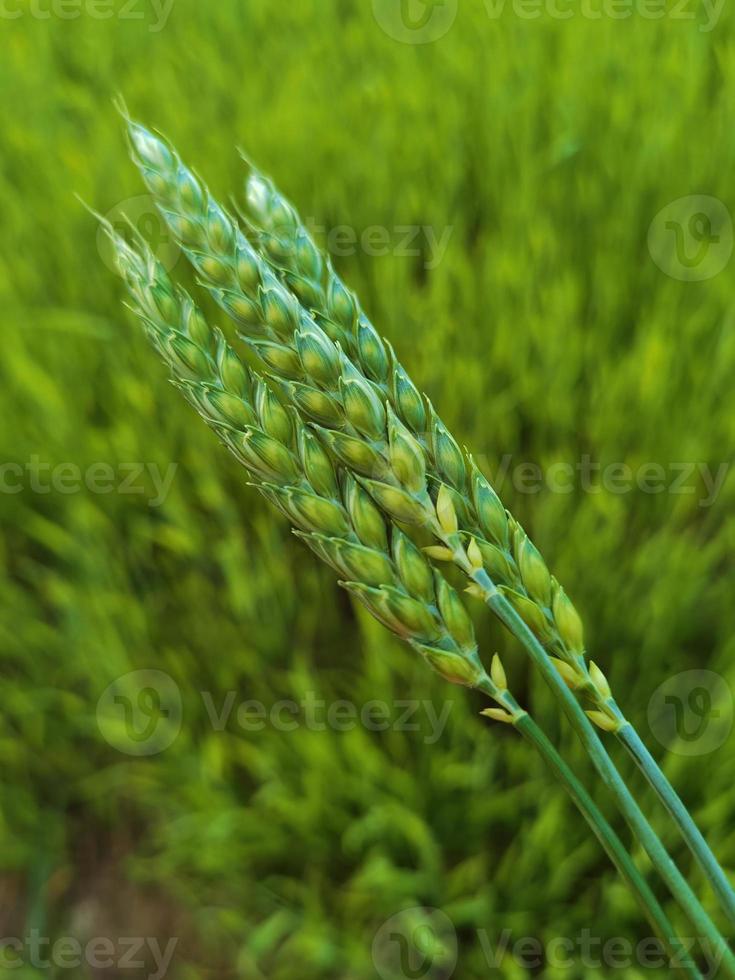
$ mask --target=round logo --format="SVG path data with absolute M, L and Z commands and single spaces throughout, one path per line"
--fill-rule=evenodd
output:
M 132 197 L 120 202 L 107 212 L 105 216 L 116 232 L 128 242 L 132 244 L 134 229 L 146 240 L 152 251 L 168 272 L 176 265 L 180 255 L 180 249 L 174 237 L 158 211 L 151 195 L 145 194 Z M 114 247 L 101 224 L 97 231 L 97 249 L 105 265 L 113 272 L 119 275 Z
M 175 681 L 167 674 L 159 670 L 144 669 L 128 673 L 113 681 L 99 698 L 96 713 L 98 726 L 102 735 L 112 747 L 125 754 L 133 756 L 145 756 L 157 754 L 171 746 L 180 731 L 182 718 L 182 701 L 180 691 Z
M 404 910 L 389 918 L 376 933 L 372 947 L 372 959 L 380 980 L 447 980 L 453 975 L 457 960 L 457 939 L 454 927 L 448 916 L 440 909 L 419 907 Z
M 717 750 L 725 743 L 731 731 L 733 723 L 733 697 L 729 686 L 722 676 L 709 670 L 689 670 L 671 677 L 658 687 L 651 698 L 648 708 L 648 720 L 651 731 L 660 743 L 672 753 L 683 756 L 702 756 Z
M 423 44 L 435 41 L 444 36 L 452 26 L 456 18 L 458 7 L 458 0 L 372 0 L 373 10 L 376 21 L 385 33 L 394 40 L 408 44 Z
M 672 202 L 662 209 L 653 220 L 648 230 L 648 249 L 655 263 L 665 274 L 676 280 L 694 282 L 710 279 L 722 272 L 733 254 L 733 224 L 731 215 L 723 202 L 714 197 L 702 195 L 691 195 Z

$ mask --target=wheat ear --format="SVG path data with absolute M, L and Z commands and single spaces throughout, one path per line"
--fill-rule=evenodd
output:
M 505 671 L 496 655 L 489 675 L 480 663 L 472 627 L 458 597 L 441 575 L 431 569 L 412 541 L 393 525 L 388 547 L 388 528 L 372 500 L 347 473 L 335 471 L 330 458 L 295 413 L 287 411 L 263 381 L 242 363 L 219 330 L 212 329 L 187 293 L 175 285 L 142 241 L 133 249 L 106 224 L 130 296 L 132 309 L 143 324 L 147 336 L 171 371 L 173 382 L 247 470 L 252 484 L 296 525 L 298 534 L 318 556 L 355 581 L 343 583 L 385 626 L 410 643 L 439 674 L 450 681 L 476 687 L 499 705 L 482 713 L 514 726 L 545 760 L 582 813 L 673 958 L 679 956 L 681 943 L 661 906 L 629 854 L 593 800 L 533 719 L 521 708 L 508 689 Z M 680 959 L 682 975 L 702 978 L 689 955 Z
M 381 508 L 394 520 L 428 526 L 441 542 L 442 554 L 463 569 L 489 607 L 516 634 L 556 694 L 605 781 L 613 785 L 622 810 L 636 824 L 643 843 L 671 887 L 702 928 L 719 935 L 690 888 L 671 863 L 663 847 L 630 794 L 554 664 L 550 652 L 585 681 L 577 686 L 595 692 L 598 706 L 591 719 L 612 732 L 626 727 L 609 706 L 609 692 L 600 691 L 585 661 L 581 622 L 571 603 L 520 526 L 506 512 L 491 487 L 427 404 L 428 437 L 439 477 L 427 465 L 427 454 L 419 439 L 419 418 L 409 427 L 388 400 L 384 406 L 377 383 L 365 376 L 327 332 L 331 322 L 346 328 L 360 319 L 353 296 L 332 279 L 329 322 L 309 313 L 244 236 L 237 225 L 167 143 L 137 123 L 128 122 L 133 155 L 166 220 L 213 297 L 244 330 L 243 334 L 272 368 L 289 398 L 305 418 L 320 425 L 320 437 L 344 466 L 350 468 Z M 396 366 L 391 351 L 372 330 L 371 339 L 376 371 L 382 353 L 384 377 L 395 377 Z M 522 591 L 503 584 L 494 563 L 498 555 Z M 723 951 L 735 977 L 735 959 L 725 945 Z

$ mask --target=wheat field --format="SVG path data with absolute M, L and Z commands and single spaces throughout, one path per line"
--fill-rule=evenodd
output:
M 390 975 L 373 940 L 400 909 L 432 908 L 448 916 L 458 945 L 457 978 L 600 976 L 577 952 L 570 966 L 549 960 L 552 939 L 647 937 L 637 909 L 571 805 L 515 733 L 481 719 L 482 698 L 446 686 L 357 608 L 258 496 L 171 386 L 126 312 L 103 237 L 76 195 L 117 223 L 125 210 L 185 284 L 193 280 L 154 214 L 131 164 L 113 99 L 120 93 L 136 116 L 167 133 L 223 201 L 244 183 L 239 144 L 299 206 L 318 240 L 461 443 L 471 447 L 584 615 L 590 648 L 729 870 L 735 867 L 729 692 L 733 683 L 733 378 L 731 114 L 735 48 L 731 10 L 669 3 L 664 20 L 646 18 L 642 1 L 620 20 L 603 4 L 570 4 L 566 20 L 550 5 L 449 4 L 426 13 L 445 33 L 426 44 L 398 38 L 388 4 L 322 0 L 152 4 L 64 7 L 40 2 L 3 7 L 0 308 L 5 354 L 0 362 L 2 563 L 0 760 L 0 937 L 23 938 L 21 977 L 37 975 L 30 935 L 76 940 L 88 953 L 84 964 L 55 968 L 60 976 L 102 976 L 111 971 L 89 961 L 89 942 L 107 938 L 121 973 L 122 937 L 142 939 L 129 977 L 364 980 Z M 477 609 L 474 624 L 481 649 L 501 654 L 515 694 L 529 704 L 583 776 L 591 771 L 545 691 L 499 626 Z M 141 670 L 169 711 L 151 755 L 106 713 L 112 687 L 154 722 L 156 704 L 118 685 Z M 670 739 L 656 712 L 665 693 L 680 698 L 689 732 L 698 729 L 700 702 L 684 697 L 708 685 L 725 717 L 698 742 Z M 687 870 L 689 856 L 660 813 L 654 824 Z M 637 962 L 616 974 L 635 978 L 670 974 Z M 634 787 L 642 786 L 621 751 L 613 753 Z M 512 953 L 524 937 L 544 952 Z M 691 878 L 714 914 L 715 904 L 694 872 Z M 505 935 L 511 950 L 492 966 Z

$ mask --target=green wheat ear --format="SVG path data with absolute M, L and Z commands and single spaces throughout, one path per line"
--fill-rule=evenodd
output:
M 433 570 L 418 547 L 396 526 L 389 527 L 368 493 L 347 471 L 336 465 L 311 427 L 282 402 L 262 377 L 245 366 L 219 330 L 211 327 L 186 291 L 174 285 L 162 265 L 140 239 L 131 247 L 107 224 L 133 312 L 138 316 L 150 341 L 169 368 L 172 381 L 246 469 L 251 483 L 293 523 L 296 535 L 338 572 L 343 586 L 392 632 L 408 642 L 434 670 L 451 682 L 481 688 L 497 700 L 511 719 L 520 712 L 505 689 L 498 688 L 481 665 L 472 623 L 459 597 L 443 576 Z
M 241 338 L 259 355 L 271 378 L 306 421 L 314 424 L 325 446 L 343 466 L 353 471 L 373 498 L 392 520 L 429 527 L 449 548 L 449 556 L 469 573 L 465 550 L 475 541 L 485 568 L 510 603 L 553 654 L 578 674 L 578 688 L 591 697 L 596 710 L 618 723 L 586 669 L 579 616 L 521 527 L 505 510 L 494 490 L 409 377 L 388 341 L 380 337 L 351 292 L 319 252 L 292 205 L 259 172 L 252 170 L 246 186 L 249 238 L 165 140 L 139 124 L 127 120 L 132 156 L 170 229 L 199 275 L 199 280 L 237 326 Z M 457 527 L 450 535 L 437 519 L 436 504 L 442 489 L 457 515 Z

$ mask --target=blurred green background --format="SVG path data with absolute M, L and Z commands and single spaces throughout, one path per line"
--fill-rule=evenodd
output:
M 478 697 L 443 686 L 403 647 L 362 616 L 258 496 L 174 389 L 121 304 L 122 290 L 77 195 L 104 213 L 128 210 L 149 235 L 159 235 L 128 155 L 112 99 L 121 92 L 134 116 L 163 130 L 224 200 L 241 188 L 240 144 L 321 229 L 347 228 L 334 262 L 462 443 L 472 447 L 491 476 L 505 463 L 499 489 L 584 613 L 590 649 L 729 869 L 735 869 L 732 738 L 686 757 L 651 724 L 653 692 L 685 671 L 708 670 L 735 682 L 735 605 L 732 600 L 735 482 L 727 477 L 715 495 L 693 474 L 689 493 L 670 492 L 676 462 L 717 470 L 733 461 L 735 342 L 729 209 L 734 208 L 735 18 L 702 2 L 633 5 L 572 2 L 541 6 L 447 0 L 437 7 L 395 0 L 243 0 L 94 3 L 90 0 L 7 0 L 1 11 L 0 473 L 2 515 L 0 641 L 0 937 L 23 937 L 21 976 L 155 976 L 154 942 L 176 942 L 165 976 L 264 980 L 346 980 L 425 975 L 393 973 L 372 940 L 386 919 L 413 906 L 444 910 L 459 938 L 457 977 L 669 976 L 669 970 L 524 964 L 509 954 L 495 970 L 487 958 L 507 930 L 513 937 L 646 937 L 647 926 L 569 802 L 514 732 L 484 723 Z M 389 730 L 307 724 L 301 705 L 295 731 L 268 718 L 259 731 L 236 708 L 251 699 L 271 708 L 308 696 L 325 704 L 385 702 Z M 663 492 L 632 486 L 624 493 L 575 476 L 564 493 L 526 479 L 518 466 L 575 465 L 587 456 L 594 465 L 664 466 Z M 502 652 L 515 687 L 586 777 L 590 770 L 512 642 L 478 611 L 481 647 Z M 112 941 L 112 966 L 34 966 L 25 936 Z M 162 740 L 153 754 L 110 722 L 115 693 L 155 724 L 157 706 L 139 686 L 163 675 Z M 687 869 L 688 855 L 657 810 L 656 824 Z M 121 964 L 121 937 L 146 937 L 145 949 Z M 417 700 L 409 724 L 400 724 L 403 699 Z M 230 704 L 224 727 L 211 721 Z

